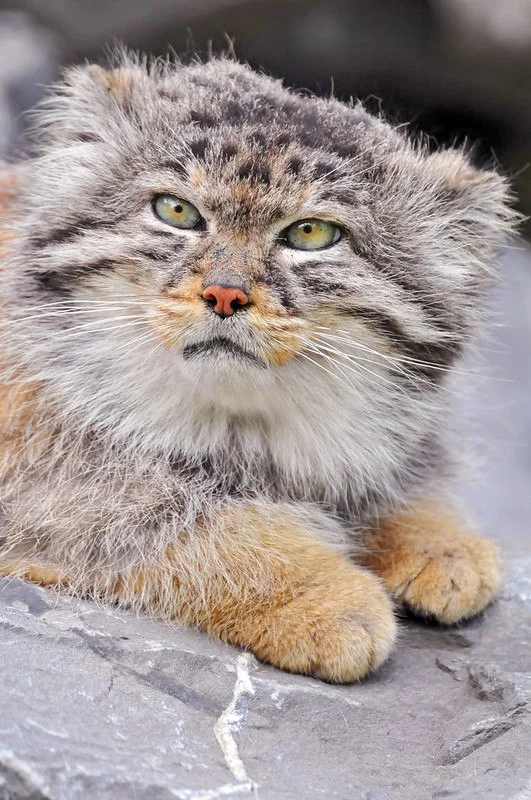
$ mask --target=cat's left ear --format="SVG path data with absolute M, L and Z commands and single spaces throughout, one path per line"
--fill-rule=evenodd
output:
M 466 154 L 458 150 L 442 150 L 426 157 L 424 164 L 429 179 L 435 187 L 439 204 L 439 212 L 446 223 L 442 231 L 457 245 L 462 248 L 486 267 L 498 249 L 514 230 L 520 215 L 511 207 L 512 197 L 508 180 L 503 176 L 494 171 L 478 169 L 472 165 Z

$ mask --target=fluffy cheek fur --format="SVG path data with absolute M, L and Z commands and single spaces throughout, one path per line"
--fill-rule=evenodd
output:
M 218 446 L 231 413 L 260 415 L 256 430 L 249 428 L 249 440 L 255 440 L 259 425 L 274 425 L 278 432 L 268 443 L 281 463 L 291 464 L 330 474 L 330 482 L 338 483 L 337 464 L 363 461 L 365 450 L 376 463 L 379 449 L 375 445 L 395 423 L 388 410 L 393 408 L 394 391 L 382 396 L 380 387 L 394 389 L 389 375 L 391 347 L 384 337 L 375 335 L 355 314 L 340 316 L 333 302 L 315 301 L 300 313 L 286 313 L 267 288 L 254 284 L 250 309 L 221 321 L 202 301 L 203 276 L 194 274 L 169 287 L 157 284 L 148 272 L 142 277 L 137 267 L 134 283 L 126 267 L 96 276 L 74 291 L 69 301 L 75 310 L 67 312 L 67 326 L 63 331 L 60 311 L 46 323 L 43 337 L 29 345 L 37 351 L 41 346 L 58 355 L 47 367 L 69 408 L 86 407 L 87 417 L 97 411 L 100 420 L 135 440 L 141 430 L 146 442 L 152 430 L 158 446 L 174 448 L 176 442 L 190 454 Z M 246 349 L 256 359 L 256 363 L 225 352 L 205 352 L 187 360 L 182 356 L 186 347 L 220 337 Z M 426 416 L 426 410 L 412 400 L 411 436 L 416 438 L 414 412 Z M 394 458 L 391 446 L 387 449 L 388 469 L 392 468 Z M 213 420 L 220 420 L 219 433 L 213 435 Z M 330 440 L 337 444 L 334 452 L 325 446 Z M 406 415 L 401 425 L 409 425 Z

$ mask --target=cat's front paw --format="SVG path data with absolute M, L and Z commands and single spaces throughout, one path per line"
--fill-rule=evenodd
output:
M 262 636 L 252 644 L 253 651 L 262 660 L 289 671 L 311 675 L 326 681 L 338 683 L 348 683 L 360 680 L 379 667 L 388 657 L 396 638 L 396 625 L 391 602 L 380 581 L 366 571 L 347 564 L 338 574 L 329 576 L 329 582 L 313 584 L 287 603 L 271 611 L 264 620 L 265 624 Z
M 501 578 L 499 558 L 496 548 L 488 541 L 472 534 L 454 534 L 447 537 L 438 537 L 434 539 L 403 536 L 398 543 L 394 541 L 395 548 L 386 552 L 384 544 L 374 557 L 371 565 L 382 578 L 395 599 L 419 616 L 431 616 L 443 624 L 452 624 L 477 615 L 492 601 L 500 586 Z

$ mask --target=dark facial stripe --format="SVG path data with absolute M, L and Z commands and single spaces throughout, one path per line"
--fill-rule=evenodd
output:
M 423 363 L 416 364 L 408 362 L 402 362 L 401 367 L 412 373 L 433 381 L 438 380 L 442 373 L 440 369 L 434 369 L 432 365 L 436 367 L 449 367 L 460 354 L 462 347 L 459 342 L 453 341 L 435 343 L 415 340 L 408 335 L 395 320 L 379 310 L 357 307 L 351 308 L 336 308 L 341 313 L 363 319 L 375 333 L 386 338 L 406 357 Z
M 378 274 L 381 278 L 394 284 L 407 294 L 406 300 L 421 308 L 424 315 L 434 327 L 445 332 L 450 332 L 455 329 L 456 321 L 444 304 L 433 299 L 430 294 L 429 286 L 424 285 L 421 277 L 407 273 L 405 267 L 400 271 L 397 266 L 373 261 L 368 253 L 360 249 L 359 244 L 351 240 L 352 249 L 364 259 L 366 265 Z M 466 321 L 460 320 L 462 326 Z
M 74 222 L 60 228 L 56 228 L 46 235 L 33 237 L 30 244 L 37 249 L 42 249 L 53 244 L 61 244 L 75 239 L 84 233 L 89 230 L 100 230 L 112 228 L 119 220 L 98 220 L 85 217 L 82 217 Z
M 173 253 L 168 253 L 167 251 L 159 252 L 154 250 L 146 249 L 139 249 L 134 252 L 133 256 L 141 256 L 150 260 L 165 263 L 169 262 L 173 257 Z
M 299 265 L 293 265 L 292 270 L 300 280 L 304 287 L 313 293 L 325 296 L 330 296 L 330 294 L 341 294 L 343 293 L 352 294 L 352 288 L 346 285 L 328 278 L 326 274 L 322 276 L 323 264 L 319 261 L 312 261 Z M 333 265 L 326 265 L 326 269 L 328 273 L 333 269 Z
M 33 277 L 39 285 L 41 289 L 48 293 L 65 296 L 69 294 L 70 289 L 66 284 L 64 275 L 62 275 L 55 271 L 46 271 L 44 272 L 34 272 L 30 273 L 30 277 Z
M 67 295 L 76 283 L 89 276 L 116 268 L 117 263 L 110 259 L 100 259 L 89 264 L 77 265 L 69 265 L 67 271 L 61 272 L 50 270 L 42 272 L 36 271 L 29 273 L 37 282 L 44 291 L 55 294 L 62 295 Z
M 466 319 L 460 315 L 456 315 L 456 310 L 435 299 L 431 296 L 429 287 L 422 284 L 420 279 L 396 274 L 384 273 L 386 278 L 401 288 L 407 295 L 406 300 L 421 309 L 424 316 L 431 326 L 444 333 L 452 333 L 457 327 L 466 329 Z
M 305 274 L 298 274 L 305 288 L 314 294 L 324 296 L 336 295 L 340 296 L 346 294 L 350 295 L 352 292 L 352 288 L 338 282 L 333 282 L 325 278 L 321 278 L 317 275 Z
M 457 358 L 461 350 L 461 345 L 454 341 L 437 343 L 419 342 L 408 336 L 394 319 L 378 310 L 341 304 L 340 299 L 335 309 L 338 313 L 363 318 L 377 334 L 384 336 L 410 358 L 430 362 L 439 366 L 448 366 Z M 322 264 L 316 261 L 307 263 L 300 267 L 292 268 L 307 290 L 322 297 L 333 297 L 352 296 L 352 287 L 329 279 L 320 274 L 319 267 L 322 271 Z M 415 294 L 420 288 L 408 282 L 407 299 L 421 306 L 430 324 L 438 330 L 450 334 L 454 326 L 445 314 L 443 305 L 436 306 L 428 299 L 425 304 Z M 408 369 L 422 371 L 423 367 L 412 365 Z M 429 375 L 441 374 L 431 369 Z
M 283 306 L 288 309 L 294 309 L 296 306 L 290 288 L 289 281 L 280 269 L 276 268 L 271 262 L 267 261 L 264 266 L 263 272 L 258 280 L 262 280 L 278 297 Z
M 264 361 L 234 342 L 218 337 L 216 337 L 209 340 L 185 346 L 183 353 L 184 359 L 189 359 L 195 356 L 205 354 L 211 354 L 217 351 L 221 351 L 250 361 L 261 368 L 268 367 Z
M 400 272 L 395 265 L 376 263 L 368 260 L 367 264 L 375 269 L 379 275 L 397 285 L 408 293 L 410 299 L 419 301 L 419 294 L 422 293 L 422 288 L 414 277 L 409 277 L 404 272 Z M 362 257 L 367 258 L 367 253 L 359 251 L 361 249 L 355 247 Z
M 175 239 L 176 243 L 177 241 L 175 233 L 171 230 L 167 230 L 162 228 L 160 229 L 156 228 L 150 229 L 152 228 L 144 228 L 144 230 L 148 235 L 168 239 Z

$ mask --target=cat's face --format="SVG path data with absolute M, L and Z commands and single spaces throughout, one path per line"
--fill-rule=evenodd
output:
M 242 66 L 224 61 L 152 72 L 129 63 L 114 72 L 92 67 L 71 72 L 51 112 L 47 142 L 26 186 L 19 211 L 21 256 L 12 294 L 19 306 L 38 306 L 29 327 L 55 369 L 64 371 L 75 391 L 97 392 L 115 376 L 116 384 L 106 394 L 134 391 L 147 402 L 142 386 L 172 402 L 172 385 L 237 409 L 297 376 L 302 391 L 310 391 L 316 372 L 327 375 L 333 392 L 340 383 L 362 398 L 396 384 L 397 393 L 434 385 L 459 355 L 477 316 L 476 299 L 505 222 L 503 181 L 494 175 L 478 173 L 457 153 L 422 154 L 387 125 L 358 107 L 300 96 Z

